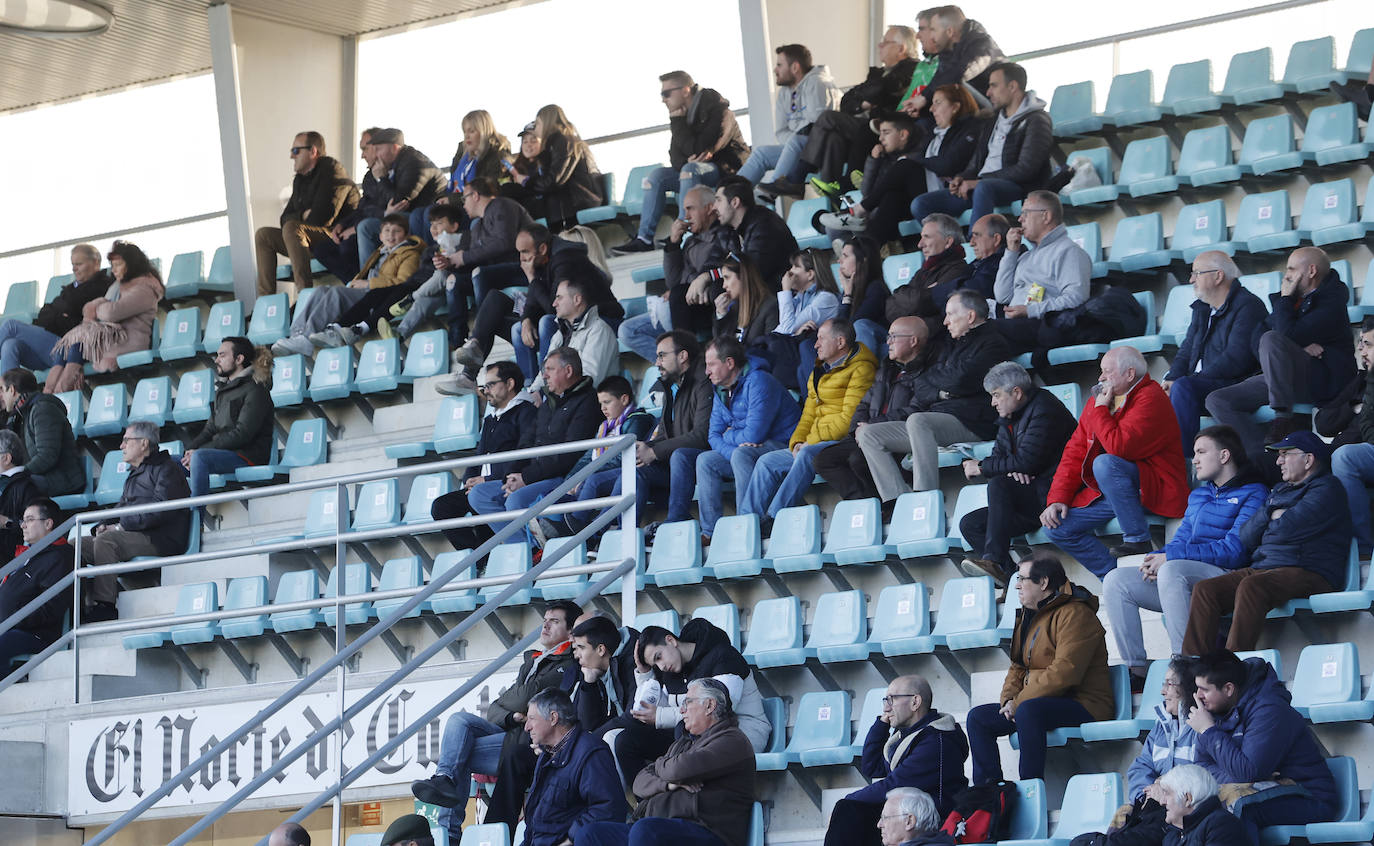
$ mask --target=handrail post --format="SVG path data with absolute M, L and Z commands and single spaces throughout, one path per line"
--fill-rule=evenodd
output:
M 622 579 L 621 600 L 621 614 L 623 626 L 634 626 L 637 609 L 636 595 L 638 570 L 637 515 L 637 445 L 633 445 L 621 452 L 621 491 L 630 497 L 628 506 L 621 516 L 622 558 L 635 559 L 635 566 L 628 571 Z M 667 396 L 665 402 L 672 398 Z
M 337 483 L 335 492 L 336 514 L 335 526 L 336 586 L 335 649 L 338 656 L 346 647 L 345 597 L 346 591 L 346 544 L 342 537 L 347 528 L 345 524 L 345 516 L 348 512 L 347 484 Z M 342 759 L 343 731 L 345 704 L 345 663 L 337 665 L 336 686 L 337 714 L 340 724 L 329 743 L 334 747 L 333 766 L 336 781 L 341 783 L 343 778 Z M 342 817 L 341 795 L 336 795 L 331 805 L 332 843 L 340 845 Z
M 80 703 L 80 663 L 79 640 L 76 634 L 82 623 L 82 603 L 80 570 L 81 566 L 82 523 L 79 514 L 74 522 L 75 538 L 73 546 L 73 603 L 71 624 L 73 633 L 71 644 L 73 663 L 73 705 Z

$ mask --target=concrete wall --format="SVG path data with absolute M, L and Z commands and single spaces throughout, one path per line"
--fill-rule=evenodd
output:
M 771 47 L 789 43 L 802 43 L 811 49 L 815 63 L 827 65 L 838 83 L 846 88 L 864 79 L 872 46 L 867 9 L 870 4 L 880 4 L 881 0 L 845 3 L 846 14 L 839 14 L 834 3 L 827 0 L 767 0 L 768 28 Z

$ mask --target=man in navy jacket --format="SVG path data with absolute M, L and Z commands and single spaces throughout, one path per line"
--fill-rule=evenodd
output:
M 533 781 L 525 806 L 525 836 L 521 846 L 555 846 L 569 841 L 576 842 L 583 827 L 596 822 L 622 822 L 629 810 L 610 749 L 602 740 L 584 730 L 577 722 L 572 701 L 563 690 L 547 689 L 531 697 L 526 723 L 532 742 L 539 750 Z

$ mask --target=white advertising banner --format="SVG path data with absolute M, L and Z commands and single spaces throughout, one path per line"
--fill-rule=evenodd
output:
M 273 700 L 261 700 L 181 708 L 174 705 L 160 710 L 69 723 L 69 815 L 78 816 L 118 813 L 132 808 Z M 335 691 L 299 696 L 157 803 L 157 809 L 220 803 L 275 763 L 339 713 Z M 345 774 L 367 758 L 464 682 L 459 679 L 404 683 L 387 692 L 344 725 L 342 757 Z M 494 675 L 441 716 L 423 728 L 350 786 L 369 787 L 404 784 L 431 775 L 439 755 L 444 717 L 459 709 L 485 715 L 485 707 L 515 676 L 508 672 Z M 259 789 L 254 798 L 318 793 L 335 784 L 334 740 L 319 743 Z M 349 691 L 349 703 L 367 691 Z

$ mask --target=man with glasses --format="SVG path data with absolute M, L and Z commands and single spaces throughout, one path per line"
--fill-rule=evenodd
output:
M 1254 372 L 1258 366 L 1251 342 L 1255 329 L 1268 317 L 1264 303 L 1238 282 L 1240 272 L 1232 258 L 1222 251 L 1201 252 L 1193 261 L 1190 281 L 1196 296 L 1187 333 L 1161 385 L 1168 394 L 1179 423 L 1185 457 L 1191 457 L 1207 396 L 1214 390 L 1238 383 Z
M 661 419 L 649 440 L 636 445 L 636 492 L 638 513 L 642 515 L 650 499 L 659 500 L 667 493 L 667 515 L 663 522 L 675 522 L 690 519 L 690 510 L 696 483 L 696 457 L 711 447 L 708 440 L 714 394 L 704 366 L 701 346 L 689 331 L 675 330 L 658 336 L 655 364 L 659 369 L 659 379 L 650 390 L 660 397 Z M 650 542 L 660 523 L 652 523 L 646 530 L 646 542 Z M 612 493 L 617 496 L 621 490 L 618 484 Z
M 698 184 L 715 186 L 721 177 L 733 174 L 741 168 L 750 151 L 744 139 L 728 100 L 713 89 L 701 88 L 686 71 L 677 70 L 660 76 L 661 90 L 660 95 L 670 119 L 669 167 L 657 168 L 644 179 L 644 201 L 637 236 L 611 251 L 616 254 L 653 251 L 653 239 L 666 204 L 668 192 L 677 192 L 680 198 Z
M 940 815 L 932 798 L 922 790 L 912 787 L 892 789 L 881 808 L 881 814 L 877 820 L 876 839 L 884 846 L 951 846 L 955 842 L 950 834 L 943 833 L 940 829 Z
M 371 142 L 372 135 L 382 129 L 378 127 L 371 127 L 361 131 L 359 139 L 359 152 L 365 166 L 363 176 L 359 183 L 361 194 L 356 207 L 351 214 L 339 216 L 328 230 L 328 239 L 319 242 L 311 247 L 311 254 L 325 266 L 329 272 L 341 280 L 352 279 L 357 275 L 361 265 L 359 254 L 357 227 L 361 221 L 373 217 L 380 219 L 384 213 L 386 202 L 381 185 L 373 171 L 376 161 Z
M 1063 222 L 1063 207 L 1058 195 L 1050 191 L 1036 190 L 1027 196 L 1019 217 L 1020 226 L 1010 229 L 1006 238 L 1006 251 L 998 267 L 994 291 L 1001 315 L 996 325 L 1016 354 L 1061 345 L 1064 334 L 1054 327 L 1057 313 L 1080 306 L 1090 297 L 1091 257 L 1069 237 Z M 1033 252 L 1024 248 L 1023 239 L 1035 245 Z
M 64 574 L 71 573 L 74 552 L 64 536 L 38 552 L 24 565 L 0 581 L 0 621 L 7 619 L 61 580 Z M 69 586 L 20 620 L 8 631 L 0 635 L 0 679 L 8 674 L 11 659 L 20 655 L 38 653 L 62 635 L 64 619 L 72 606 L 72 594 Z M 54 529 L 61 516 L 58 506 L 50 499 L 34 499 L 24 510 L 22 518 L 18 522 L 22 531 L 22 543 L 6 550 L 17 558 Z
M 1323 436 L 1333 436 L 1332 471 L 1346 491 L 1361 559 L 1367 559 L 1374 548 L 1374 534 L 1371 530 L 1369 486 L 1374 485 L 1374 318 L 1365 317 L 1357 343 L 1357 354 L 1361 371 L 1343 393 L 1347 402 L 1320 410 L 1316 417 L 1316 431 Z
M 296 135 L 290 150 L 294 173 L 291 195 L 281 214 L 279 227 L 260 227 L 255 234 L 258 277 L 256 291 L 262 297 L 276 292 L 277 256 L 284 253 L 291 261 L 296 294 L 312 285 L 310 248 L 330 239 L 330 230 L 337 221 L 352 214 L 358 205 L 360 194 L 341 163 L 325 154 L 325 142 L 320 132 L 308 131 Z
M 933 709 L 931 686 L 921 675 L 904 675 L 888 684 L 882 712 L 867 730 L 859 771 L 872 782 L 839 800 L 832 811 L 825 839 L 826 846 L 853 846 L 857 834 L 860 846 L 879 846 L 878 823 L 892 792 L 904 788 L 918 788 L 931 797 L 941 818 L 953 809 L 955 795 L 967 786 L 963 768 L 968 755 L 967 737 L 952 716 Z

